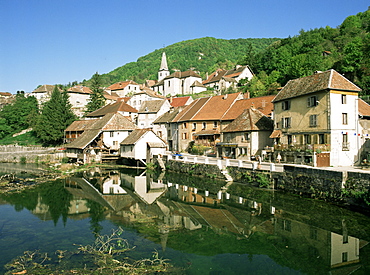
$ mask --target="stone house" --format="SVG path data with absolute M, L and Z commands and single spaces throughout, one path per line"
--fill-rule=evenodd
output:
M 132 95 L 127 102 L 129 105 L 138 110 L 140 110 L 141 107 L 144 102 L 154 100 L 164 100 L 162 99 L 166 98 L 150 89 L 142 86 L 141 91 L 140 91 Z
M 269 137 L 273 130 L 274 121 L 258 110 L 252 107 L 253 108 L 245 109 L 238 117 L 222 130 L 221 142 L 217 143 L 217 156 L 239 159 L 249 159 L 255 155 L 262 155 L 267 156 L 267 152 L 271 150 L 272 142 Z
M 244 79 L 248 79 L 248 80 L 252 79 L 253 75 L 254 75 L 250 67 L 246 65 L 246 66 L 237 65 L 235 68 L 230 70 L 218 69 L 214 72 L 205 80 L 202 83 L 204 86 L 209 87 L 220 93 L 226 90 L 231 87 L 232 88 L 236 88 L 240 80 Z
M 71 109 L 76 116 L 81 117 L 83 116 L 86 110 L 86 104 L 89 102 L 90 98 L 91 92 L 90 88 L 83 86 L 76 86 L 69 88 L 67 91 L 68 97 L 69 95 L 69 100 L 72 106 L 72 109 Z
M 99 162 L 106 160 L 119 159 L 119 154 L 120 144 L 131 132 L 137 128 L 137 127 L 131 120 L 119 113 L 108 113 L 101 118 L 95 119 L 93 123 L 87 125 L 82 134 L 81 134 L 70 143 L 65 145 L 66 149 L 66 156 L 71 159 L 85 163 L 88 163 L 92 161 Z
M 359 162 L 359 151 L 360 147 L 359 132 L 359 126 L 358 93 L 362 90 L 337 72 L 333 69 L 323 72 L 317 72 L 313 75 L 292 80 L 287 83 L 273 100 L 274 106 L 274 113 L 275 129 L 271 137 L 275 142 L 275 151 L 281 153 L 284 161 L 299 163 L 311 163 L 316 166 L 351 166 Z
M 49 100 L 54 89 L 55 85 L 42 85 L 36 89 L 29 94 L 30 96 L 34 96 L 37 100 L 40 106 Z
M 141 128 L 152 128 L 153 126 L 153 122 L 160 116 L 170 110 L 171 106 L 167 99 L 163 99 L 161 100 L 152 100 L 143 102 L 141 107 L 138 112 L 137 123 L 138 127 Z
M 115 83 L 108 87 L 104 90 L 110 94 L 114 93 L 118 95 L 120 97 L 124 97 L 140 91 L 140 85 L 135 82 L 131 80 L 126 81 L 120 82 Z

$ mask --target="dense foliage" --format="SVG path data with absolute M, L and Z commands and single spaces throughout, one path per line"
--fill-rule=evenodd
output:
M 178 70 L 185 71 L 191 69 L 199 72 L 204 79 L 206 72 L 211 73 L 217 68 L 222 68 L 229 69 L 243 61 L 245 55 L 250 51 L 259 52 L 275 41 L 279 40 L 278 38 L 244 39 L 237 39 L 227 40 L 208 37 L 184 41 L 157 50 L 145 56 L 141 57 L 135 62 L 128 63 L 102 76 L 103 85 L 107 86 L 120 81 L 124 81 L 128 79 L 141 83 L 148 79 L 157 79 L 157 75 L 160 65 L 162 53 L 166 51 L 168 66 L 171 72 Z
M 347 17 L 341 25 L 336 28 L 326 27 L 307 31 L 301 30 L 300 34 L 294 37 L 290 37 L 277 41 L 261 52 L 253 54 L 245 59 L 257 74 L 259 79 L 262 73 L 266 76 L 275 75 L 273 81 L 283 85 L 289 80 L 310 75 L 317 71 L 323 71 L 333 68 L 363 89 L 363 94 L 370 94 L 370 9 L 362 13 Z
M 46 102 L 42 108 L 41 113 L 37 118 L 34 129 L 40 139 L 47 145 L 58 145 L 62 143 L 64 135 L 64 130 L 77 118 L 74 114 L 71 109 L 71 105 L 68 98 L 68 94 L 59 90 L 58 86 L 55 86 L 51 96 L 50 100 Z
M 28 128 L 32 127 L 33 119 L 38 113 L 38 105 L 37 101 L 35 97 L 25 97 L 24 92 L 18 92 L 13 103 L 5 106 L 1 109 L 0 114 L 0 139 L 13 134 L 21 131 Z

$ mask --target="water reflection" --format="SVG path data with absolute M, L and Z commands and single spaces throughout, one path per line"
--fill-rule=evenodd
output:
M 368 271 L 369 263 L 365 260 L 370 257 L 368 245 L 370 225 L 368 217 L 319 202 L 305 200 L 271 191 L 261 190 L 233 183 L 229 189 L 223 188 L 226 182 L 205 181 L 199 182 L 199 178 L 183 177 L 183 175 L 169 174 L 152 175 L 144 172 L 104 170 L 95 169 L 77 177 L 70 177 L 63 181 L 62 190 L 54 186 L 46 191 L 37 191 L 28 199 L 34 203 L 30 204 L 17 202 L 18 207 L 28 207 L 34 215 L 43 220 L 53 220 L 55 224 L 61 216 L 64 223 L 68 223 L 67 218 L 77 220 L 90 219 L 90 230 L 95 234 L 101 233 L 103 220 L 107 219 L 117 224 L 136 228 L 139 233 L 161 246 L 163 254 L 168 248 L 183 253 L 187 257 L 185 261 L 193 261 L 193 266 L 187 274 L 204 274 L 201 267 L 205 262 L 196 264 L 195 255 L 212 256 L 212 269 L 226 272 L 221 274 L 233 274 L 262 270 L 269 274 L 268 268 L 251 264 L 260 261 L 260 255 L 266 255 L 270 260 L 269 265 L 274 267 L 274 273 L 288 273 L 349 274 L 356 270 Z M 4 201 L 12 202 L 12 196 L 4 197 Z M 247 259 L 240 260 L 240 255 L 248 255 Z M 58 195 L 53 195 L 57 189 Z

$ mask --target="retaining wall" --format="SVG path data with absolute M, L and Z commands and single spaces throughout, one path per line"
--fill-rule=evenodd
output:
M 26 146 L 10 145 L 2 145 L 0 148 L 0 162 L 22 162 L 24 161 L 30 163 L 44 161 L 57 162 L 61 161 L 64 156 L 65 158 L 65 152 L 59 151 L 55 148 L 45 147 L 36 147 L 31 146 L 27 147 Z

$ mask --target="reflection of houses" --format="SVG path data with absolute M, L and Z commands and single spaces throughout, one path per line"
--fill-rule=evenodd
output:
M 244 158 L 249 159 L 253 155 L 260 154 L 263 149 L 267 146 L 271 146 L 271 140 L 269 137 L 273 129 L 273 121 L 262 113 L 254 108 L 247 109 L 232 122 L 228 126 L 223 129 L 222 134 L 221 142 L 217 144 L 219 156 L 234 158 Z
M 66 154 L 68 158 L 79 160 L 85 163 L 93 161 L 99 162 L 105 160 L 118 159 L 119 155 L 120 142 L 126 138 L 136 127 L 129 119 L 119 113 L 108 113 L 103 118 L 97 119 L 83 131 L 84 132 L 70 143 L 65 146 L 67 149 Z
M 150 159 L 153 155 L 164 155 L 166 148 L 166 143 L 160 138 L 150 129 L 136 129 L 126 138 L 121 142 L 120 147 L 120 156 L 123 158 L 136 160 L 140 161 L 146 165 L 145 159 L 146 160 Z
M 318 72 L 313 75 L 289 81 L 278 94 L 274 100 L 274 110 L 275 130 L 271 137 L 275 139 L 276 145 L 276 149 L 282 151 L 283 159 L 290 162 L 297 160 L 296 154 L 285 151 L 298 152 L 317 152 L 317 166 L 350 166 L 355 164 L 359 159 L 358 155 L 360 139 L 358 136 L 359 132 L 358 119 L 358 93 L 361 89 L 334 70 L 330 70 L 323 72 Z

